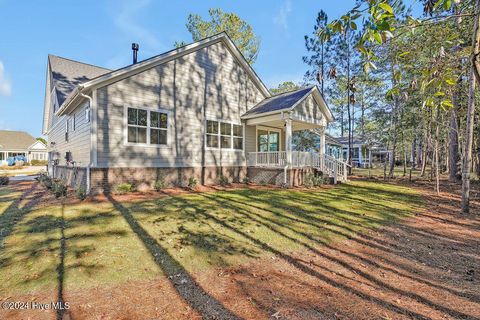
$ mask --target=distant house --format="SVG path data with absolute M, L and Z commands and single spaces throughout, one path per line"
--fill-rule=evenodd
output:
M 27 133 L 22 131 L 16 131 L 0 130 L 0 165 L 7 165 L 7 158 L 19 155 L 25 156 L 28 162 L 35 160 L 47 160 L 47 147 L 42 142 L 35 139 L 34 137 Z
M 355 167 L 361 167 L 365 168 L 372 167 L 373 163 L 378 162 L 383 162 L 389 159 L 389 151 L 386 150 L 385 147 L 377 143 L 369 143 L 364 137 L 358 136 L 353 136 L 352 141 L 352 165 Z M 349 152 L 349 136 L 343 137 L 334 138 L 337 143 L 341 146 L 341 160 L 348 162 Z
M 108 190 L 119 183 L 128 182 L 142 188 L 151 187 L 155 179 L 163 179 L 168 184 L 184 185 L 194 178 L 201 184 L 213 184 L 221 181 L 241 181 L 248 175 L 250 181 L 294 185 L 301 184 L 303 176 L 318 169 L 341 180 L 346 178 L 345 165 L 337 161 L 321 161 L 324 152 L 314 154 L 292 150 L 292 131 L 321 128 L 322 132 L 334 118 L 316 85 L 273 96 L 225 32 L 116 70 L 111 70 L 51 55 L 48 58 L 45 105 L 43 129 L 49 140 L 50 174 L 66 181 L 72 186 L 83 184 L 90 190 Z

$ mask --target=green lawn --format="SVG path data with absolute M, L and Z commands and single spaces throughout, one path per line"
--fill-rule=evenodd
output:
M 43 207 L 29 207 L 28 201 L 14 201 L 21 194 L 12 187 L 0 187 L 0 291 L 10 295 L 61 288 L 74 289 L 122 283 L 128 280 L 149 279 L 163 275 L 172 276 L 180 272 L 193 273 L 245 263 L 253 259 L 299 251 L 324 245 L 370 228 L 374 228 L 409 214 L 415 206 L 420 205 L 420 197 L 412 190 L 397 186 L 357 181 L 327 189 L 313 189 L 304 191 L 283 189 L 269 190 L 239 189 L 206 193 L 196 193 L 136 202 L 119 202 L 110 196 L 107 202 L 95 203 L 88 202 L 65 206 L 60 204 Z

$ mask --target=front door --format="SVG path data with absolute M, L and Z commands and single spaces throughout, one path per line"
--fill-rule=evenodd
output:
M 270 129 L 257 129 L 257 151 L 262 152 L 274 152 L 280 150 L 280 130 Z

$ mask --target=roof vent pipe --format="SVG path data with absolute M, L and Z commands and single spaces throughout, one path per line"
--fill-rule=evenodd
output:
M 137 56 L 139 48 L 139 44 L 135 43 L 132 43 L 133 57 L 133 64 L 136 64 L 137 62 Z

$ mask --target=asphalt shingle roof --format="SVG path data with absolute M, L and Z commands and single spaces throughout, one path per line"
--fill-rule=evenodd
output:
M 80 84 L 107 73 L 111 72 L 111 70 L 104 68 L 71 60 L 53 55 L 48 55 L 52 79 L 52 83 L 55 87 L 59 106 L 63 103 L 69 94 Z
M 301 100 L 312 90 L 313 86 L 310 86 L 305 88 L 285 93 L 280 94 L 266 99 L 259 103 L 251 109 L 246 112 L 243 116 L 259 114 L 270 112 L 283 110 L 288 109 L 294 106 L 297 102 Z
M 0 130 L 0 150 L 25 150 L 29 148 L 33 144 L 37 141 L 35 138 L 26 132 L 20 131 L 14 131 Z

